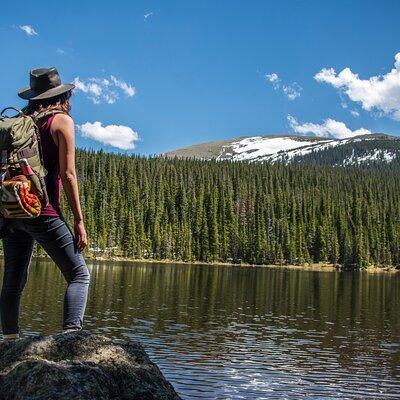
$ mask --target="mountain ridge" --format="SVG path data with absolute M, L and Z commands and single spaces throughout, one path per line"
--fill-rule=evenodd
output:
M 218 160 L 260 162 L 281 163 L 304 163 L 326 165 L 349 165 L 379 163 L 390 163 L 400 160 L 400 137 L 377 132 L 372 134 L 355 136 L 350 138 L 337 139 L 333 138 L 310 136 L 302 136 L 290 134 L 272 134 L 252 136 L 244 136 L 223 140 L 200 143 L 160 154 L 167 157 L 190 158 L 205 160 Z

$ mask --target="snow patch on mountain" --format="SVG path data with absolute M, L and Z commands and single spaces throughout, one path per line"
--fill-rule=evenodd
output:
M 368 162 L 376 162 L 380 161 L 388 163 L 394 161 L 396 157 L 396 153 L 386 150 L 375 149 L 373 152 L 370 152 L 362 156 L 356 156 L 353 150 L 352 154 L 349 158 L 344 160 L 342 166 L 361 164 Z
M 305 146 L 311 145 L 316 142 L 302 140 L 298 140 L 292 137 L 282 137 L 268 138 L 260 136 L 256 136 L 243 139 L 224 146 L 223 147 L 221 152 L 217 159 L 232 159 L 236 161 L 253 160 L 259 161 L 265 157 L 276 154 L 283 151 L 286 151 Z M 326 140 L 327 143 L 330 140 Z
M 364 135 L 360 137 L 341 139 L 315 138 L 307 138 L 291 136 L 272 137 L 264 136 L 260 136 L 248 137 L 228 144 L 223 146 L 216 160 L 248 161 L 253 162 L 269 161 L 270 162 L 282 162 L 289 163 L 296 157 L 301 157 L 313 152 L 317 152 L 344 145 L 350 142 L 355 143 L 363 141 L 375 140 L 375 138 Z M 356 156 L 353 151 L 352 156 L 343 161 L 343 165 L 352 165 L 372 161 L 392 162 L 396 157 L 396 153 L 380 149 L 377 149 L 362 156 Z

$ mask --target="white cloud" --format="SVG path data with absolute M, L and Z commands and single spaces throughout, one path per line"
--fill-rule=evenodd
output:
M 302 88 L 295 82 L 291 85 L 284 85 L 283 87 L 283 91 L 286 96 L 289 100 L 294 100 L 297 98 L 301 96 L 301 94 Z
M 146 20 L 153 15 L 154 15 L 154 12 L 150 12 L 145 14 L 144 15 L 144 20 Z
M 136 93 L 136 89 L 131 85 L 122 80 L 116 78 L 115 76 L 111 75 L 110 79 L 104 78 L 90 78 L 85 81 L 80 79 L 79 77 L 76 77 L 73 82 L 75 84 L 76 90 L 81 91 L 86 94 L 88 98 L 96 104 L 103 102 L 110 104 L 113 104 L 119 97 L 119 93 L 123 93 L 127 97 L 133 97 Z
M 350 113 L 355 117 L 359 117 L 360 114 L 359 113 L 357 110 L 350 110 Z
M 58 47 L 57 52 L 58 54 L 62 54 L 63 55 L 67 53 L 67 51 L 63 49 L 59 48 Z
M 274 89 L 278 89 L 280 85 L 280 80 L 277 74 L 275 73 L 271 73 L 273 74 L 267 74 L 265 75 L 265 79 L 273 84 L 274 88 Z
M 111 80 L 117 88 L 119 88 L 127 95 L 125 96 L 131 97 L 135 95 L 136 91 L 136 89 L 130 85 L 125 82 L 121 80 L 119 80 L 115 77 L 111 75 Z
M 375 110 L 396 120 L 400 120 L 400 53 L 396 53 L 394 67 L 387 73 L 383 75 L 373 76 L 368 79 L 361 79 L 347 67 L 337 74 L 333 68 L 323 69 L 314 76 L 317 81 L 327 83 L 345 93 L 351 100 L 362 104 L 362 108 L 368 111 Z
M 109 145 L 124 150 L 130 150 L 135 148 L 135 141 L 139 140 L 138 133 L 134 131 L 129 127 L 121 125 L 112 125 L 102 126 L 102 122 L 96 121 L 93 123 L 87 122 L 81 125 L 78 125 L 78 128 L 81 133 L 83 137 L 89 138 L 100 142 L 104 144 Z
M 356 136 L 360 135 L 371 134 L 372 132 L 364 128 L 361 128 L 353 131 L 346 126 L 343 122 L 337 121 L 329 118 L 324 121 L 323 124 L 305 123 L 299 123 L 294 116 L 288 115 L 287 118 L 290 125 L 293 130 L 298 133 L 305 135 L 310 133 L 316 136 L 328 137 L 333 138 L 342 139 Z
M 33 36 L 38 35 L 38 34 L 32 26 L 28 25 L 23 25 L 18 27 L 23 31 L 29 36 Z
M 82 81 L 79 77 L 77 77 L 73 80 L 73 84 L 75 85 L 76 90 L 84 92 L 84 93 L 88 94 L 88 98 L 92 100 L 95 104 L 97 104 L 101 102 L 102 98 L 104 99 L 103 91 L 102 87 L 98 84 L 90 81 L 86 82 Z
M 287 98 L 292 101 L 301 96 L 302 87 L 295 82 L 289 85 L 290 84 L 282 84 L 282 82 L 278 75 L 276 73 L 273 73 L 269 74 L 265 74 L 265 78 L 268 82 L 272 84 L 274 90 L 278 90 L 282 88 L 282 91 Z

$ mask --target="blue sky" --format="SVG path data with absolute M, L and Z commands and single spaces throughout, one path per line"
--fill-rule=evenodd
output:
M 400 52 L 399 2 L 395 0 L 367 1 L 316 1 L 312 0 L 272 1 L 119 1 L 69 1 L 50 6 L 35 2 L 3 3 L 0 18 L 0 38 L 4 54 L 0 58 L 1 106 L 23 106 L 24 102 L 15 95 L 18 89 L 27 84 L 29 69 L 41 66 L 57 66 L 64 82 L 78 81 L 82 90 L 76 90 L 73 99 L 73 116 L 77 125 L 77 145 L 83 147 L 150 155 L 197 143 L 246 135 L 291 132 L 302 134 L 350 135 L 362 129 L 400 135 L 400 55 L 396 71 L 394 66 L 396 54 Z

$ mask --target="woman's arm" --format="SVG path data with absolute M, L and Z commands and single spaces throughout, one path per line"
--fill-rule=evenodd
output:
M 77 246 L 80 251 L 86 247 L 87 243 L 87 235 L 85 230 L 79 198 L 78 184 L 75 165 L 75 143 L 74 124 L 72 118 L 64 114 L 56 114 L 51 125 L 52 135 L 58 146 L 59 152 L 59 159 L 60 175 L 65 192 L 74 217 L 74 230 L 77 242 Z

